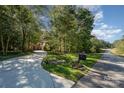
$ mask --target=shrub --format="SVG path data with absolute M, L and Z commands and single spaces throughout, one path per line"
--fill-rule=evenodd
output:
M 56 61 L 57 60 L 56 55 L 47 55 L 47 56 L 43 58 L 43 62 L 45 62 L 47 64 L 52 61 Z
M 43 57 L 43 62 L 47 63 L 45 64 L 49 64 L 49 63 L 54 61 L 55 62 L 62 60 L 64 60 L 66 62 L 63 64 L 68 65 L 69 65 L 73 63 L 73 59 L 75 58 L 69 55 L 47 55 L 44 59 Z

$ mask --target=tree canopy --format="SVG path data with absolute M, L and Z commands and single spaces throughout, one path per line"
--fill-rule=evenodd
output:
M 52 26 L 50 34 L 51 34 L 50 40 L 48 41 L 49 49 L 54 51 L 63 52 L 82 51 L 83 50 L 89 51 L 90 40 L 91 32 L 93 28 L 94 17 L 91 13 L 91 12 L 86 9 L 80 8 L 78 8 L 74 6 L 55 6 L 51 12 L 50 15 L 51 22 Z
M 94 25 L 93 26 L 94 20 L 94 15 L 87 9 L 74 6 L 22 6 L 18 5 L 14 6 L 13 5 L 9 6 L 5 5 L 0 7 L 0 50 L 2 51 L 3 55 L 6 55 L 8 51 L 23 51 L 21 52 L 30 51 L 36 49 L 42 49 L 60 53 L 71 52 L 77 52 L 81 51 L 92 52 L 99 52 L 100 47 L 104 47 L 110 45 L 105 42 L 106 41 L 99 40 L 91 35 Z M 45 27 L 44 23 L 49 24 L 47 28 L 49 28 L 49 30 L 45 28 Z M 47 19 L 44 18 L 47 17 Z M 40 19 L 42 18 L 43 20 Z
M 41 32 L 36 20 L 35 19 L 34 15 L 33 15 L 32 11 L 25 6 L 0 6 L 0 23 L 1 21 L 0 28 L 0 43 L 3 54 L 6 55 L 8 50 L 17 50 L 15 51 L 19 50 L 24 51 L 30 48 L 28 47 L 30 46 L 31 48 L 31 46 L 37 42 L 38 42 L 39 37 L 40 39 L 40 34 Z

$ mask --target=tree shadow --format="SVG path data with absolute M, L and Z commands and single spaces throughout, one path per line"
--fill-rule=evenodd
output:
M 33 54 L 33 55 L 21 57 L 15 58 L 8 60 L 2 61 L 0 64 L 0 87 L 3 88 L 25 88 L 23 87 L 32 88 L 49 88 L 54 87 L 53 84 L 53 83 L 50 76 L 48 72 L 44 70 L 41 66 L 41 60 L 39 56 Z M 55 83 L 57 83 L 63 87 L 65 86 L 58 82 Z
M 95 69 L 97 69 L 97 70 L 106 72 L 107 71 L 114 71 L 115 73 L 118 72 L 123 72 L 124 70 L 124 66 L 118 65 L 119 64 L 107 63 L 103 62 L 99 62 L 95 65 Z
M 116 63 L 123 63 L 124 61 L 124 57 L 122 57 L 115 55 L 112 54 L 108 51 L 104 53 L 100 53 L 104 56 L 102 56 L 102 60 L 108 61 Z
M 106 54 L 104 54 L 102 59 L 96 64 L 94 66 L 91 70 L 89 67 L 89 69 L 91 72 L 87 74 L 87 75 L 80 79 L 80 80 L 75 87 L 83 87 L 98 88 L 120 88 L 118 87 L 123 88 L 124 86 L 124 65 L 122 65 L 124 61 L 122 57 L 121 60 L 119 56 L 119 58 L 113 55 L 111 55 L 108 53 Z M 114 57 L 112 60 L 111 57 Z
M 85 76 L 82 78 L 80 80 L 75 87 L 79 88 L 83 87 L 81 88 L 123 88 L 124 86 L 124 80 L 119 79 L 121 80 L 114 80 L 110 78 L 112 77 L 108 77 L 97 73 L 95 73 Z

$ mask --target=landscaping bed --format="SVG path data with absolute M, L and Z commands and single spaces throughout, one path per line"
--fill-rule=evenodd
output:
M 88 54 L 87 56 L 87 60 L 83 61 L 82 62 L 81 60 L 79 65 L 82 67 L 78 68 L 73 68 L 73 66 L 76 62 L 77 63 L 78 58 L 78 54 L 71 53 L 69 54 L 59 55 L 53 54 L 49 54 L 43 59 L 43 63 L 42 65 L 44 68 L 45 69 L 52 73 L 53 73 L 66 78 L 72 80 L 76 82 L 78 80 L 88 72 L 90 68 L 94 67 L 93 66 L 97 61 L 97 60 L 101 58 L 101 54 Z

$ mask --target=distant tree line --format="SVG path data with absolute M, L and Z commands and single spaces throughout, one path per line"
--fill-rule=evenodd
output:
M 91 52 L 96 53 L 100 52 L 102 47 L 103 48 L 105 49 L 106 48 L 111 48 L 112 46 L 112 44 L 106 41 L 97 39 L 98 38 L 94 37 L 90 39 L 91 41 L 91 45 L 92 45 L 90 49 Z

